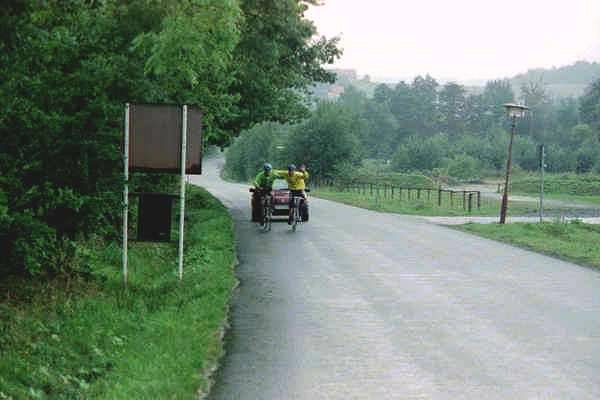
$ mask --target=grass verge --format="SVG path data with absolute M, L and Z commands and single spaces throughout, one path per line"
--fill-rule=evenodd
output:
M 449 195 L 445 192 L 441 207 L 437 205 L 436 190 L 429 200 L 423 192 L 421 199 L 414 199 L 409 200 L 405 198 L 401 200 L 397 197 L 393 199 L 380 197 L 378 198 L 369 194 L 367 195 L 355 192 L 339 191 L 329 188 L 320 188 L 311 190 L 311 195 L 325 199 L 335 201 L 349 205 L 377 211 L 404 214 L 428 216 L 463 216 L 467 215 L 482 216 L 495 216 L 499 214 L 500 206 L 500 202 L 496 200 L 482 199 L 481 208 L 477 208 L 473 197 L 472 212 L 470 213 L 462 207 L 462 196 L 456 196 L 453 200 L 453 206 L 450 205 Z M 510 202 L 509 205 L 511 215 L 530 214 L 537 212 L 537 205 L 533 204 L 517 202 Z
M 502 225 L 498 224 L 469 224 L 463 225 L 459 229 L 480 235 L 484 237 L 513 244 L 522 247 L 538 252 L 593 267 L 600 268 L 600 229 L 600 225 L 585 224 L 576 220 L 568 223 L 514 223 Z
M 130 279 L 128 289 L 122 290 L 120 272 L 120 247 L 114 243 L 88 242 L 80 245 L 78 262 L 88 273 L 43 283 L 23 280 L 3 281 L 1 290 L 7 296 L 0 301 L 0 351 L 2 358 L 0 365 L 0 398 L 26 399 L 146 399 L 151 398 L 192 399 L 208 388 L 207 371 L 213 369 L 222 353 L 221 334 L 226 318 L 231 290 L 236 283 L 232 266 L 235 259 L 232 222 L 227 210 L 215 199 L 202 189 L 189 187 L 186 217 L 186 235 L 184 281 L 179 283 L 176 273 L 176 250 L 173 244 L 133 243 L 130 248 Z
M 572 194 L 552 193 L 544 193 L 544 199 L 557 200 L 563 201 L 567 203 L 579 204 L 592 206 L 596 205 L 600 205 L 600 195 L 576 195 Z M 526 193 L 511 193 L 517 195 L 529 196 L 537 198 L 539 197 L 539 193 Z

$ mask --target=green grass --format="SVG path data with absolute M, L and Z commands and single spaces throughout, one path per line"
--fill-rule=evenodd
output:
M 600 268 L 600 225 L 592 225 L 576 221 L 568 223 L 513 223 L 504 225 L 496 224 L 464 224 L 460 229 L 480 235 L 484 237 L 509 243 L 535 251 L 579 263 Z
M 600 196 L 600 174 L 575 174 L 572 173 L 568 174 L 546 174 L 544 181 L 544 192 L 550 194 L 560 194 L 580 196 Z M 538 174 L 533 174 L 513 178 L 511 185 L 512 192 L 524 193 L 538 195 L 540 187 L 540 178 Z
M 472 212 L 465 211 L 462 204 L 462 195 L 454 195 L 452 207 L 450 203 L 450 197 L 448 193 L 444 193 L 442 197 L 442 207 L 438 206 L 437 199 L 437 191 L 432 191 L 429 200 L 426 192 L 422 190 L 420 199 L 416 199 L 416 192 L 412 191 L 411 200 L 407 200 L 407 194 L 404 190 L 402 201 L 397 197 L 399 193 L 395 192 L 395 199 L 383 198 L 382 194 L 378 197 L 374 195 L 359 193 L 355 191 L 339 191 L 333 188 L 324 187 L 311 190 L 311 195 L 322 198 L 339 202 L 350 205 L 377 211 L 404 214 L 431 216 L 461 216 L 466 215 L 495 216 L 499 214 L 500 202 L 496 200 L 482 199 L 481 208 L 477 209 L 475 195 L 472 201 Z M 533 213 L 537 212 L 537 205 L 512 201 L 509 205 L 510 215 Z
M 581 204 L 596 205 L 600 205 L 600 195 L 576 195 L 572 194 L 552 193 L 544 193 L 544 199 L 557 200 L 573 203 Z M 511 194 L 517 195 L 532 196 L 539 197 L 539 193 L 532 193 L 519 192 Z
M 0 354 L 0 398 L 27 399 L 141 399 L 157 398 L 184 399 L 197 398 L 199 391 L 206 391 L 208 386 L 207 374 L 216 364 L 223 351 L 220 333 L 225 322 L 231 290 L 235 284 L 233 265 L 235 258 L 232 222 L 227 210 L 204 190 L 190 186 L 186 216 L 186 235 L 184 281 L 179 282 L 176 272 L 176 253 L 175 244 L 135 243 L 130 246 L 130 279 L 128 289 L 122 290 L 120 271 L 120 248 L 116 243 L 87 242 L 80 245 L 78 261 L 80 268 L 91 272 L 67 279 L 59 278 L 43 283 L 20 279 L 2 282 L 1 292 L 6 296 L 0 300 Z

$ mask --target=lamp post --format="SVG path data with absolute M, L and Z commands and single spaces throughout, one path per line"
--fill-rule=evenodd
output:
M 512 149 L 515 131 L 516 129 L 516 119 L 523 117 L 529 108 L 525 106 L 511 103 L 506 103 L 504 106 L 508 115 L 512 119 L 511 128 L 511 134 L 509 144 L 506 168 L 506 173 L 504 189 L 501 205 L 500 216 L 500 224 L 505 224 L 508 204 L 508 191 L 512 157 Z

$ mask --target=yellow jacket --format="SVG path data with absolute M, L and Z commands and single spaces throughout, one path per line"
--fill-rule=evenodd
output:
M 305 190 L 305 181 L 310 177 L 307 171 L 302 172 L 298 171 L 295 171 L 290 174 L 287 170 L 274 170 L 273 172 L 282 177 L 287 181 L 290 190 Z

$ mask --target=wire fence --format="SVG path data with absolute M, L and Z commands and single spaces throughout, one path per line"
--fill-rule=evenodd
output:
M 454 209 L 462 209 L 470 213 L 474 209 L 480 209 L 482 204 L 482 197 L 480 191 L 465 190 L 456 190 L 439 188 L 421 187 L 413 187 L 381 183 L 365 182 L 345 182 L 326 179 L 317 179 L 312 182 L 312 186 L 317 190 L 326 190 L 331 191 L 353 193 L 363 197 L 402 202 L 409 202 L 420 201 L 425 202 L 442 207 Z

